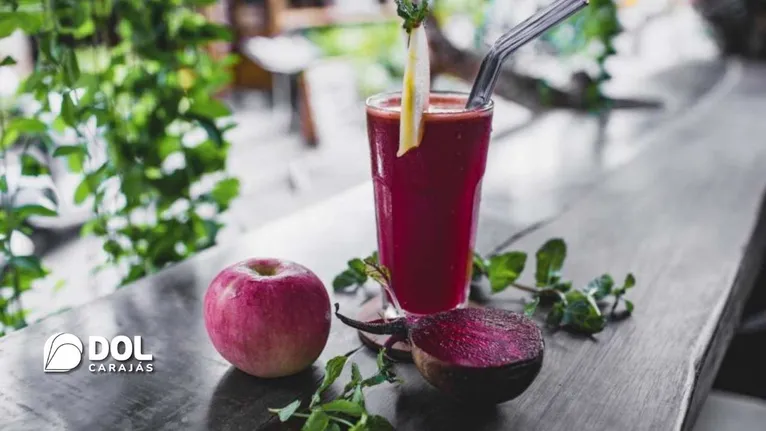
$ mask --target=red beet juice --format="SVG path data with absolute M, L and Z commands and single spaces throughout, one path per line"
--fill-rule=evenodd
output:
M 375 95 L 367 101 L 367 121 L 372 163 L 376 210 L 378 245 L 381 263 L 391 270 L 392 288 L 405 313 L 429 314 L 465 306 L 468 296 L 482 182 L 490 139 L 493 108 L 491 104 L 476 110 L 464 110 L 467 94 L 431 93 L 429 111 L 425 115 L 424 133 L 420 145 L 400 157 L 396 156 L 399 145 L 401 94 Z

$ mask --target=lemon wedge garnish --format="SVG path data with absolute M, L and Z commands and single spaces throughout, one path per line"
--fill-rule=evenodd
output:
M 402 156 L 409 151 L 419 146 L 422 139 L 424 127 L 424 115 L 428 108 L 430 91 L 430 62 L 427 38 L 424 24 L 412 29 L 409 38 L 408 56 L 405 69 L 401 108 L 400 140 L 397 158 Z

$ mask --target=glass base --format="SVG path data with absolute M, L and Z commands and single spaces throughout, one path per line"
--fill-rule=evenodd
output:
M 395 319 L 401 317 L 405 317 L 406 315 L 413 316 L 423 316 L 428 314 L 414 313 L 404 310 L 402 314 L 397 310 L 395 306 L 390 302 L 384 293 L 379 296 L 381 305 L 380 312 L 379 314 L 381 318 L 388 320 Z M 458 309 L 465 308 L 469 306 L 469 301 L 467 298 L 466 301 L 460 304 L 452 309 Z M 443 310 L 446 311 L 451 311 L 449 310 Z M 468 295 L 465 296 L 468 298 Z
M 361 309 L 357 317 L 358 321 L 367 322 L 384 319 L 394 319 L 400 317 L 393 305 L 386 304 L 385 295 L 380 295 L 371 299 L 362 305 Z M 380 335 L 367 333 L 362 331 L 358 331 L 359 339 L 369 348 L 377 352 L 385 346 L 390 341 L 390 336 L 386 335 Z M 410 347 L 408 342 L 404 341 L 399 341 L 390 346 L 388 356 L 397 361 L 411 362 L 412 360 Z

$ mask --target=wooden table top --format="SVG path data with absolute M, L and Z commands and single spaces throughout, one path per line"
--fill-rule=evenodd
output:
M 402 430 L 542 430 L 689 429 L 707 393 L 764 259 L 766 232 L 761 205 L 766 183 L 766 122 L 754 120 L 754 113 L 766 113 L 766 87 L 763 67 L 734 65 L 700 105 L 639 139 L 620 144 L 559 139 L 492 147 L 477 245 L 481 252 L 507 247 L 532 252 L 549 237 L 565 237 L 571 251 L 564 271 L 580 284 L 606 271 L 614 274 L 635 273 L 639 283 L 630 295 L 637 308 L 632 318 L 610 326 L 593 339 L 546 331 L 546 358 L 539 377 L 522 397 L 493 409 L 474 410 L 455 405 L 425 383 L 410 364 L 396 365 L 404 384 L 373 387 L 368 396 L 368 410 L 384 415 Z M 356 333 L 334 319 L 328 346 L 312 369 L 287 379 L 259 380 L 231 368 L 211 346 L 203 325 L 201 299 L 211 279 L 221 267 L 254 255 L 288 258 L 312 268 L 328 285 L 349 257 L 366 255 L 376 247 L 372 193 L 369 183 L 251 233 L 235 244 L 218 247 L 85 306 L 49 318 L 0 340 L 0 430 L 62 429 L 213 429 L 230 430 L 279 429 L 279 423 L 267 410 L 314 392 L 326 360 L 360 345 Z M 85 365 L 67 374 L 44 374 L 42 369 L 43 345 L 57 331 L 80 336 L 143 335 L 145 350 L 154 354 L 153 373 L 92 374 Z M 515 291 L 497 295 L 491 305 L 516 310 L 522 309 Z M 365 374 L 374 368 L 374 353 L 364 350 L 354 356 Z M 364 298 L 336 296 L 346 311 L 359 306 Z M 555 122 L 560 112 L 542 121 Z

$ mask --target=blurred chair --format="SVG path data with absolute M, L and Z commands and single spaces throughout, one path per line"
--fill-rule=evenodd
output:
M 314 61 L 320 57 L 319 50 L 309 41 L 304 37 L 295 35 L 290 36 L 265 37 L 257 36 L 244 41 L 239 50 L 249 59 L 265 70 L 273 74 L 273 83 L 272 88 L 275 119 L 292 131 L 298 126 L 306 142 L 311 145 L 316 144 L 317 139 L 315 129 L 315 123 L 311 112 L 306 83 L 303 74 Z

